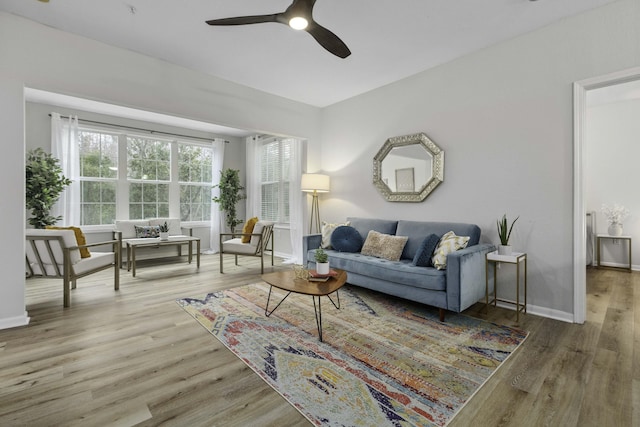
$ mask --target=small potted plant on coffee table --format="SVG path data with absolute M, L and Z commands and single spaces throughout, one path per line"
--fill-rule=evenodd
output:
M 169 236 L 168 230 L 168 226 L 166 221 L 165 220 L 164 224 L 159 225 L 159 230 L 160 240 L 165 241 L 167 241 Z
M 328 275 L 330 271 L 328 256 L 325 251 L 321 247 L 315 251 L 316 272 L 321 275 Z

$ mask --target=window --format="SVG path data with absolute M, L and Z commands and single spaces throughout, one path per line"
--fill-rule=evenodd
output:
M 182 222 L 210 221 L 211 215 L 212 168 L 214 151 L 210 145 L 127 134 L 99 129 L 81 128 L 79 132 L 80 178 L 81 192 L 81 225 L 98 225 L 113 224 L 116 219 L 138 219 L 179 216 Z M 126 164 L 126 168 L 119 168 L 121 164 Z
M 268 140 L 261 145 L 260 150 L 261 176 L 261 219 L 283 223 L 289 223 L 290 219 L 289 210 L 289 168 L 291 157 L 291 149 L 292 139 L 277 139 L 273 140 Z
M 95 131 L 81 130 L 79 135 L 80 185 L 81 198 L 80 207 L 81 225 L 94 224 L 113 224 L 116 216 L 116 196 L 118 161 L 118 135 Z

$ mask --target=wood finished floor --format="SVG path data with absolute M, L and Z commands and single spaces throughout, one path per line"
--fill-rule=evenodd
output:
M 176 262 L 140 266 L 136 278 L 123 271 L 119 293 L 112 290 L 110 272 L 99 273 L 80 280 L 77 289 L 72 292 L 72 307 L 62 308 L 61 280 L 29 279 L 26 285 L 27 309 L 32 321 L 29 326 L 0 331 L 0 426 L 309 426 L 309 422 L 179 307 L 173 300 L 258 281 L 259 264 L 252 258 L 241 258 L 239 268 L 228 258 L 223 276 L 218 273 L 218 256 L 202 256 L 202 267 Z M 526 342 L 480 390 L 449 425 L 457 426 L 640 426 L 640 273 L 589 269 L 588 274 L 588 321 L 582 326 L 526 315 L 519 326 L 531 332 Z M 479 303 L 465 313 L 507 325 L 515 325 L 515 312 L 498 308 L 485 313 Z

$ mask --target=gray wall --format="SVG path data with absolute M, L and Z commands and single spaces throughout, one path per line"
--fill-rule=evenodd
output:
M 621 0 L 611 4 L 556 23 L 379 89 L 326 108 L 323 112 L 321 165 L 332 177 L 332 192 L 323 196 L 322 209 L 325 219 L 339 221 L 350 216 L 461 221 L 477 223 L 483 230 L 482 240 L 498 243 L 495 220 L 505 212 L 511 219 L 520 214 L 512 239 L 513 249 L 529 253 L 529 300 L 531 311 L 567 320 L 573 318 L 573 166 L 573 82 L 640 65 L 640 1 Z M 371 184 L 372 159 L 387 137 L 424 132 L 445 151 L 445 180 L 423 203 L 411 204 L 387 203 Z M 504 276 L 512 273 L 503 268 Z

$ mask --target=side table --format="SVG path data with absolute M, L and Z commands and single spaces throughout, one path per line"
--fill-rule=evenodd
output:
M 487 309 L 491 302 L 495 307 L 498 301 L 516 305 L 516 322 L 519 322 L 519 316 L 521 311 L 526 314 L 527 296 L 527 253 L 514 252 L 510 255 L 499 255 L 497 251 L 486 253 L 486 277 L 485 300 Z M 516 264 L 516 302 L 498 298 L 497 274 L 496 270 L 499 263 Z M 489 264 L 493 264 L 494 291 L 493 296 L 493 300 L 489 302 Z M 520 304 L 520 266 L 522 262 L 524 269 L 524 303 Z
M 631 236 L 613 236 L 606 234 L 597 234 L 597 257 L 596 259 L 598 268 L 601 268 L 601 243 L 602 239 L 621 240 L 627 240 L 628 244 L 628 267 L 613 267 L 609 266 L 606 268 L 618 268 L 627 269 L 630 273 L 632 270 L 632 240 Z

